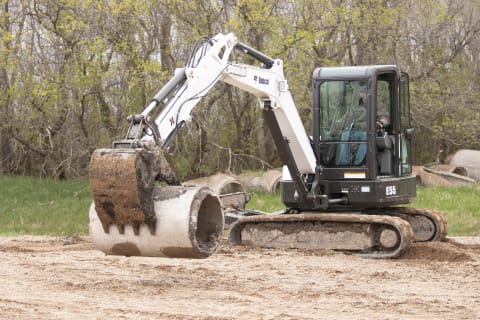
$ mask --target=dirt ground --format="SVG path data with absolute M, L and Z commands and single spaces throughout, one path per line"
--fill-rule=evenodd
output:
M 415 245 L 403 258 L 392 260 L 371 260 L 329 251 L 252 249 L 224 246 L 212 257 L 201 260 L 107 256 L 95 250 L 88 238 L 57 238 L 24 236 L 0 238 L 0 319 L 480 319 L 480 238 L 459 239 L 468 245 L 454 242 Z

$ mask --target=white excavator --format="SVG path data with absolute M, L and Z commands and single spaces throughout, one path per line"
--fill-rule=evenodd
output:
M 225 216 L 221 201 L 210 189 L 178 184 L 164 154 L 179 129 L 189 121 L 193 109 L 217 82 L 221 81 L 255 95 L 284 165 L 282 183 L 282 200 L 286 207 L 283 213 L 268 214 L 245 210 L 227 214 L 236 221 L 229 228 L 228 240 L 232 244 L 258 247 L 326 249 L 339 250 L 370 258 L 397 258 L 416 241 L 440 241 L 446 237 L 446 220 L 436 211 L 399 206 L 411 202 L 416 193 L 416 182 L 411 173 L 410 141 L 413 130 L 410 123 L 408 76 L 393 65 L 317 68 L 312 77 L 313 127 L 311 137 L 305 130 L 283 73 L 283 60 L 272 58 L 238 41 L 233 33 L 199 39 L 185 68 L 177 69 L 172 79 L 166 83 L 141 114 L 129 116 L 130 127 L 124 140 L 113 142 L 113 148 L 98 149 L 92 154 L 89 174 L 93 200 L 90 210 L 90 235 L 96 247 L 107 254 L 196 258 L 207 258 L 217 249 L 223 236 Z M 259 66 L 234 63 L 230 59 L 234 50 L 247 54 L 260 62 Z M 155 181 L 167 181 L 161 185 Z

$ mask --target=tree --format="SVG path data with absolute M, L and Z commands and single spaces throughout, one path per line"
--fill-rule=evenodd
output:
M 388 0 L 204 0 L 194 1 L 164 0 L 87 1 L 71 0 L 0 0 L 0 166 L 3 173 L 73 177 L 86 175 L 90 153 L 96 148 L 109 146 L 113 140 L 123 138 L 128 126 L 126 115 L 140 112 L 178 67 L 184 66 L 198 37 L 234 32 L 241 41 L 275 58 L 283 58 L 286 78 L 308 133 L 311 123 L 311 74 L 316 67 L 332 65 L 397 64 L 411 76 L 411 102 L 416 134 L 414 138 L 415 162 L 421 163 L 434 161 L 441 152 L 448 153 L 460 148 L 480 148 L 480 113 L 478 109 L 480 78 L 480 61 L 477 53 L 480 48 L 480 6 L 477 1 L 431 0 L 416 1 Z M 210 174 L 215 171 L 233 171 L 281 164 L 255 99 L 252 95 L 219 83 L 194 111 L 191 124 L 180 133 L 171 151 L 182 177 Z M 252 64 L 258 62 L 236 53 L 232 60 Z

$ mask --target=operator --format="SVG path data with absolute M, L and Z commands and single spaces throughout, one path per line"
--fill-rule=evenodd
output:
M 382 102 L 379 96 L 379 93 L 377 93 L 377 102 L 376 123 L 376 127 L 377 131 L 381 131 L 381 130 L 385 131 L 389 129 L 390 125 L 390 106 Z
M 342 144 L 339 146 L 340 150 L 340 160 L 339 165 L 351 165 L 353 160 L 353 165 L 359 165 L 364 161 L 366 154 L 366 149 L 367 131 L 366 133 L 367 125 L 367 110 L 364 102 L 366 97 L 364 93 L 359 99 L 358 106 L 352 110 L 349 116 L 352 120 L 349 127 L 341 134 L 340 139 L 342 141 L 358 141 L 361 143 L 353 144 Z

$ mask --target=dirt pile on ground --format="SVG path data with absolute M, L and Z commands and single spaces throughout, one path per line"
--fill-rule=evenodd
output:
M 411 260 L 424 263 L 425 262 L 431 262 L 435 261 L 440 262 L 458 262 L 475 261 L 470 253 L 469 255 L 469 250 L 475 250 L 475 247 L 470 248 L 467 246 L 451 241 L 452 242 L 434 243 L 426 243 L 418 244 L 408 251 L 402 258 L 406 260 Z
M 0 319 L 478 319 L 480 315 L 480 253 L 479 238 L 467 244 L 461 244 L 453 241 L 429 244 L 416 244 L 402 259 L 388 260 L 371 260 L 326 250 L 276 250 L 240 248 L 223 245 L 215 255 L 203 260 L 107 256 L 94 249 L 89 239 L 82 237 L 57 238 L 41 237 L 0 238 L 0 276 Z

